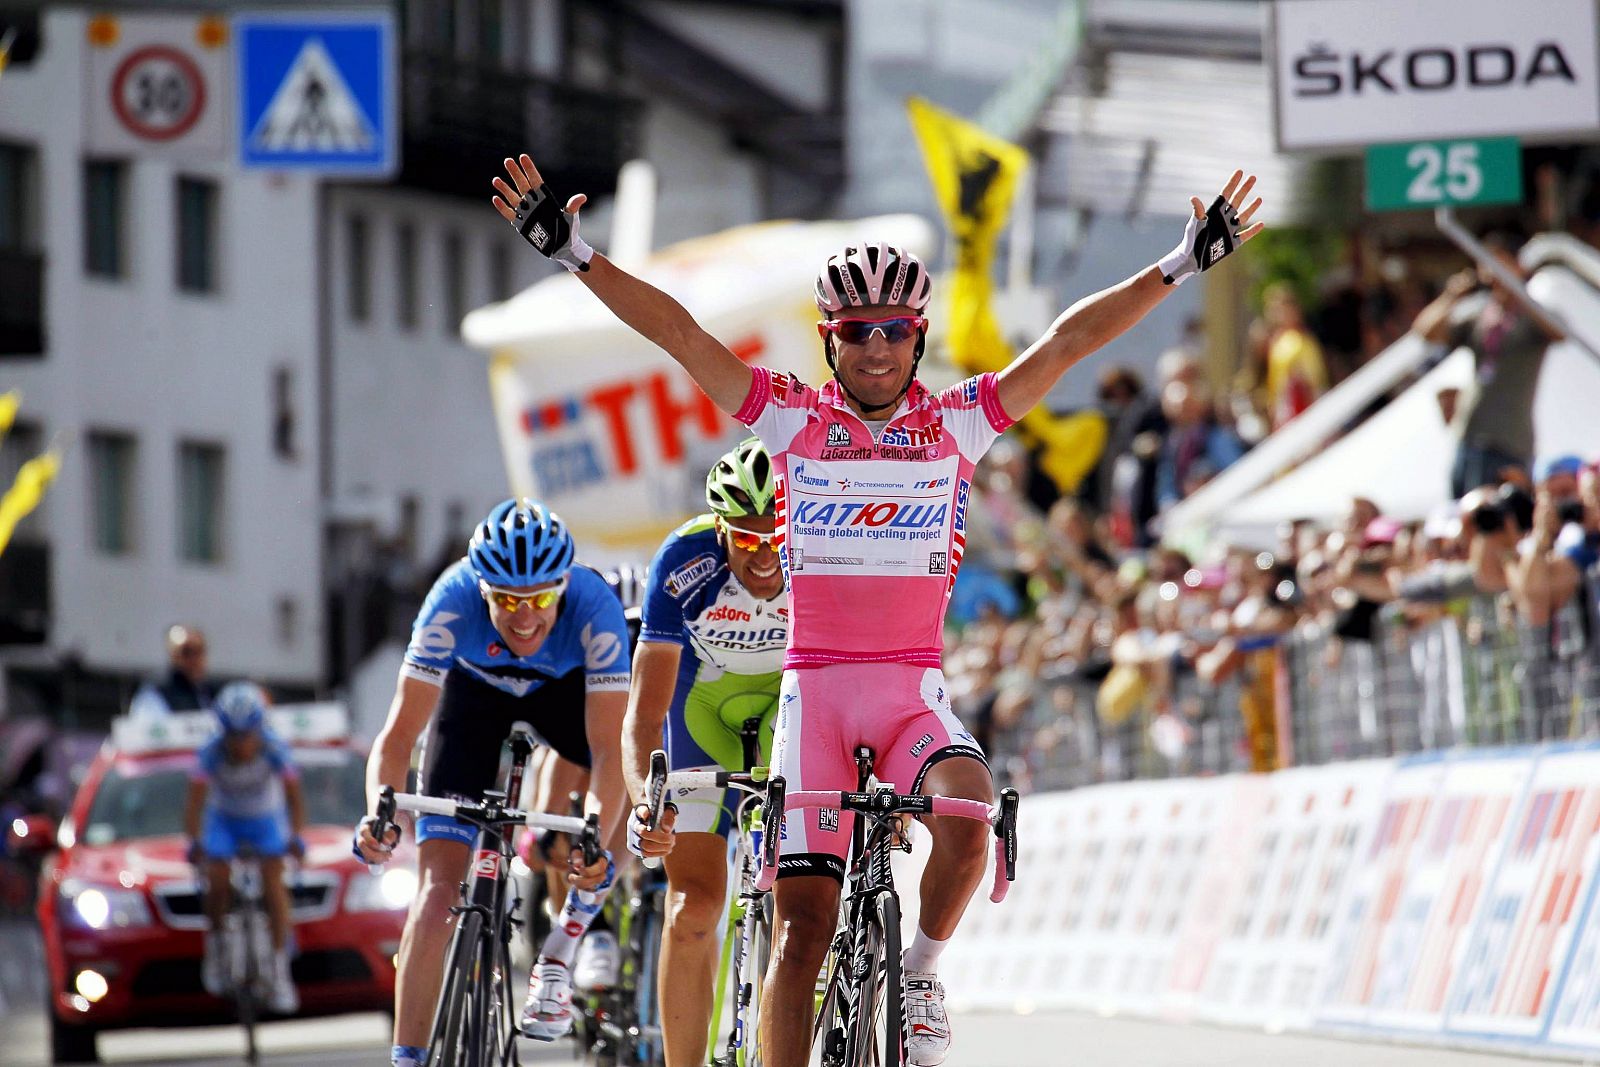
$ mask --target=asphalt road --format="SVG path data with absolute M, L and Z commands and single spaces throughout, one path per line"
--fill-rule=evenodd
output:
M 953 1019 L 956 1041 L 948 1067 L 1226 1067 L 1280 1062 L 1305 1067 L 1496 1067 L 1553 1061 L 1193 1026 L 1184 1026 L 1074 1014 L 1025 1016 L 973 1015 Z M 265 1062 L 275 1067 L 382 1067 L 387 1061 L 386 1018 L 378 1014 L 300 1023 L 277 1023 L 260 1028 L 260 1040 Z M 216 1067 L 241 1063 L 244 1042 L 235 1028 L 168 1031 L 131 1031 L 102 1037 L 100 1054 L 107 1063 Z M 34 1011 L 0 1019 L 0 1063 L 9 1067 L 37 1067 L 48 1063 L 43 1019 Z M 570 1043 L 551 1045 L 524 1043 L 524 1064 L 574 1064 Z
M 1068 1013 L 1027 1015 L 961 1014 L 952 1019 L 956 1040 L 948 1067 L 1223 1067 L 1285 1062 L 1300 1067 L 1487 1067 L 1553 1062 L 1528 1058 L 1309 1037 Z M 385 1067 L 389 1042 L 387 1016 L 372 1014 L 265 1025 L 257 1031 L 265 1062 L 275 1067 Z M 0 921 L 0 1067 L 40 1067 L 49 1063 L 47 1032 L 35 985 L 41 967 L 36 934 L 28 924 Z M 196 1029 L 126 1031 L 101 1036 L 100 1055 L 108 1063 L 209 1067 L 240 1064 L 245 1043 L 238 1027 Z M 574 1064 L 572 1044 L 523 1043 L 524 1064 Z

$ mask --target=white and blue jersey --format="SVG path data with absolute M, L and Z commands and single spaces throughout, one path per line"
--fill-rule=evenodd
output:
M 288 746 L 263 727 L 263 743 L 255 757 L 236 763 L 227 758 L 225 741 L 220 733 L 198 751 L 194 778 L 207 782 L 207 798 L 200 844 L 206 855 L 218 859 L 232 859 L 244 845 L 263 858 L 284 855 L 289 841 L 288 814 L 283 782 L 298 775 Z
M 782 593 L 768 602 L 755 598 L 734 578 L 711 516 L 705 514 L 683 525 L 664 542 L 650 566 L 639 641 L 673 643 L 682 650 L 664 735 L 671 769 L 745 769 L 740 729 L 749 719 L 761 719 L 761 755 L 769 753 L 789 624 L 787 597 Z M 678 831 L 726 834 L 731 824 L 732 800 L 723 789 L 678 790 L 671 799 L 679 806 Z

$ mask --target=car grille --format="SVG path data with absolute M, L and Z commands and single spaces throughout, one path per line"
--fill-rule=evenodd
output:
M 329 871 L 298 872 L 288 878 L 291 895 L 292 918 L 296 923 L 326 918 L 334 912 L 337 902 L 338 875 Z M 197 882 L 168 882 L 155 888 L 153 894 L 158 911 L 164 923 L 172 928 L 202 930 L 207 926 L 202 906 Z
M 373 974 L 361 954 L 354 949 L 329 949 L 303 952 L 292 961 L 291 972 L 297 986 L 308 987 L 324 983 L 371 980 Z M 202 991 L 199 959 L 169 959 L 150 963 L 141 968 L 133 980 L 132 989 L 135 998 L 200 995 Z

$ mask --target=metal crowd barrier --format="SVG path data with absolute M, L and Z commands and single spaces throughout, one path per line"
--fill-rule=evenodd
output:
M 1222 684 L 1208 685 L 1185 664 L 1173 669 L 1169 688 L 1115 722 L 1100 721 L 1096 699 L 1107 665 L 1045 671 L 1019 721 L 988 739 L 997 778 L 1033 792 L 1059 790 L 1108 781 L 1217 774 L 1395 755 L 1460 746 L 1485 746 L 1600 737 L 1600 569 L 1594 570 L 1575 596 L 1545 625 L 1534 626 L 1517 617 L 1508 596 L 1479 595 L 1448 605 L 1439 618 L 1411 621 L 1399 605 L 1389 604 L 1375 618 L 1370 640 L 1337 636 L 1330 627 L 1308 620 L 1270 649 L 1249 654 L 1245 666 Z

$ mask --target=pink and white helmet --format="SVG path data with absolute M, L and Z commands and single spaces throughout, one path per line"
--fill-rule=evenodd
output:
M 873 305 L 897 305 L 921 312 L 927 307 L 931 294 L 931 282 L 927 268 L 915 254 L 882 242 L 849 246 L 829 259 L 817 279 L 815 296 L 818 307 L 825 314 L 831 315 L 845 308 Z

